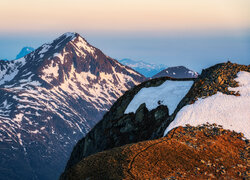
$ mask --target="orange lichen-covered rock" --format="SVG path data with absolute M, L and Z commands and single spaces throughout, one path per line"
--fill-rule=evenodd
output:
M 135 144 L 131 144 L 105 151 L 86 157 L 74 166 L 63 173 L 61 179 L 117 179 L 174 179 L 201 178 L 212 179 L 216 178 L 227 179 L 243 179 L 248 177 L 247 169 L 249 166 L 249 149 L 248 140 L 244 140 L 243 134 L 238 133 L 223 129 L 215 125 L 206 125 L 195 127 L 190 126 L 184 127 L 179 127 L 172 130 L 166 137 L 155 140 L 139 142 Z

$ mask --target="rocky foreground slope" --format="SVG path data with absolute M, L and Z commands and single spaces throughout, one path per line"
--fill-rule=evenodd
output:
M 249 143 L 243 139 L 242 135 L 235 132 L 229 131 L 215 125 L 207 125 L 195 127 L 190 126 L 186 127 L 179 127 L 173 130 L 165 137 L 155 140 L 139 142 L 135 144 L 131 144 L 105 151 L 95 154 L 83 159 L 77 164 L 63 174 L 60 178 L 66 180 L 95 179 L 187 179 L 199 177 L 201 179 L 238 179 L 250 177 L 248 171 L 249 166 Z
M 133 86 L 140 83 L 146 79 L 145 77 L 130 68 L 107 56 L 100 50 L 91 45 L 77 33 L 66 33 L 61 36 L 50 43 L 46 43 L 29 54 L 20 59 L 11 61 L 0 61 L 0 168 L 0 179 L 27 179 L 25 180 L 34 179 L 57 179 L 62 171 L 73 147 L 76 142 L 83 136 L 101 119 L 103 115 L 122 94 Z
M 91 177 L 95 171 L 97 179 L 101 172 L 103 176 L 111 178 L 117 175 L 117 179 L 124 178 L 130 178 L 138 174 L 138 178 L 145 178 L 154 177 L 165 178 L 173 176 L 178 177 L 174 173 L 180 172 L 184 178 L 189 176 L 212 177 L 219 177 L 224 173 L 228 178 L 247 176 L 246 165 L 249 159 L 249 154 L 248 142 L 245 138 L 249 139 L 250 105 L 249 95 L 250 91 L 250 66 L 234 64 L 229 62 L 216 65 L 207 69 L 203 70 L 201 75 L 196 79 L 184 79 L 178 80 L 165 77 L 148 81 L 143 83 L 128 91 L 114 104 L 110 110 L 104 117 L 83 139 L 78 142 L 73 151 L 69 160 L 65 171 L 61 178 L 66 179 L 71 176 L 73 180 L 79 177 Z M 132 171 L 129 162 L 134 162 L 139 152 L 144 152 L 141 159 Z M 212 97 L 213 102 L 208 105 L 212 108 L 205 109 L 199 113 L 196 106 L 204 106 Z M 211 124 L 218 122 L 219 127 L 200 127 L 207 122 Z M 105 170 L 105 167 L 101 167 L 103 163 L 107 163 L 110 172 L 118 171 L 113 175 Z M 179 127 L 189 123 L 195 127 L 180 129 Z M 159 144 L 151 151 L 147 151 L 152 144 Z M 161 168 L 172 169 L 164 174 Z M 165 134 L 164 143 L 159 143 L 163 139 L 159 139 Z M 177 158 L 183 159 L 176 164 L 174 163 Z M 218 153 L 218 158 L 222 158 L 221 162 L 214 157 Z M 220 109 L 215 105 L 223 102 Z M 148 96 L 148 90 L 152 90 L 151 92 L 152 96 Z M 199 116 L 205 112 L 206 118 Z M 158 98 L 152 94 L 161 94 Z M 243 134 L 238 134 L 233 131 L 234 130 Z M 155 167 L 155 174 L 151 167 Z M 174 157 L 171 161 L 167 161 L 173 156 Z M 209 168 L 214 163 L 213 169 Z M 170 158 L 164 160 L 165 156 Z M 169 146 L 163 145 L 166 144 L 172 144 Z M 145 177 L 141 172 L 145 172 Z M 239 101 L 244 103 L 237 104 Z M 131 145 L 125 144 L 136 143 Z M 184 165 L 182 161 L 186 162 Z M 151 156 L 154 160 L 150 159 Z

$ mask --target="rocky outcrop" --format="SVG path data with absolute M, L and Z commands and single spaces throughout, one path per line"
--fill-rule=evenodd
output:
M 229 62 L 226 63 L 223 63 L 215 65 L 209 68 L 202 70 L 202 72 L 200 76 L 195 81 L 189 92 L 187 94 L 179 104 L 176 109 L 172 116 L 162 123 L 161 127 L 156 130 L 156 132 L 157 136 L 155 138 L 164 136 L 163 135 L 164 131 L 173 120 L 181 108 L 189 104 L 193 104 L 199 98 L 203 98 L 214 95 L 218 92 L 222 92 L 223 94 L 239 96 L 239 92 L 231 91 L 227 88 L 232 87 L 237 87 L 238 83 L 234 80 L 237 76 L 237 73 L 241 71 L 245 71 L 250 72 L 250 66 L 236 64 Z
M 155 79 L 148 81 L 144 82 L 141 84 L 126 92 L 123 96 L 116 101 L 108 113 L 104 115 L 103 119 L 85 136 L 85 138 L 81 139 L 74 148 L 69 161 L 68 162 L 67 167 L 70 167 L 75 164 L 81 159 L 89 155 L 105 150 L 115 147 L 124 145 L 129 143 L 141 141 L 146 139 L 150 139 L 155 129 L 159 128 L 163 121 L 169 116 L 168 112 L 168 108 L 165 106 L 160 106 L 152 111 L 148 111 L 144 103 L 139 107 L 135 113 L 123 114 L 126 108 L 137 93 L 144 87 L 152 87 L 160 85 L 168 79 L 171 78 L 166 78 Z
M 241 134 L 225 130 L 218 126 L 206 124 L 206 125 L 195 127 L 190 126 L 173 129 L 166 137 L 154 140 L 140 142 L 135 144 L 131 144 L 105 151 L 92 155 L 82 160 L 77 164 L 63 173 L 60 179 L 63 180 L 69 179 L 73 180 L 88 179 L 189 179 L 193 178 L 208 179 L 245 179 L 249 178 L 249 174 L 247 170 L 249 163 L 249 142 L 243 138 Z
M 177 79 L 181 81 L 188 80 L 194 81 L 194 84 L 184 98 L 180 102 L 174 112 L 170 115 L 169 115 L 167 106 L 160 105 L 155 109 L 148 111 L 144 104 L 143 104 L 137 109 L 135 113 L 124 114 L 127 107 L 136 94 L 144 87 L 152 87 L 159 86 L 167 80 L 178 80 L 176 79 L 164 77 L 148 81 L 141 84 L 128 91 L 114 104 L 110 110 L 98 124 L 87 134 L 85 138 L 81 139 L 74 148 L 67 165 L 66 170 L 73 166 L 88 156 L 92 154 L 130 143 L 159 138 L 163 136 L 165 130 L 174 119 L 179 110 L 183 107 L 189 104 L 193 104 L 198 98 L 202 98 L 216 94 L 219 91 L 225 94 L 238 96 L 239 94 L 236 92 L 228 90 L 228 87 L 234 87 L 239 86 L 235 80 L 236 76 L 239 71 L 246 71 L 250 72 L 250 66 L 234 64 L 228 62 L 226 63 L 221 63 L 202 71 L 202 74 L 196 79 Z

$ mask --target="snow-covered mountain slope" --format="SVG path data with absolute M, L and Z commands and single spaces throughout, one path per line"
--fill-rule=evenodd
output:
M 149 63 L 142 61 L 137 61 L 129 59 L 123 59 L 118 61 L 124 65 L 128 66 L 140 73 L 144 75 L 146 77 L 151 77 L 158 73 L 166 68 L 167 68 L 167 66 L 163 64 L 155 64 Z
M 19 59 L 14 61 L 10 61 L 0 60 L 0 85 L 1 85 L 10 81 L 18 74 L 19 70 L 26 62 L 24 58 Z
M 16 59 L 19 59 L 25 56 L 35 50 L 34 48 L 30 47 L 23 47 L 19 53 L 16 57 Z
M 0 61 L 0 103 L 0 168 L 1 178 L 18 179 L 57 179 L 62 171 L 73 145 L 93 127 L 118 97 L 133 86 L 145 80 L 144 76 L 129 68 L 122 65 L 117 61 L 105 55 L 98 49 L 92 46 L 77 33 L 66 33 L 61 36 L 50 43 L 45 44 L 22 58 L 14 61 Z
M 177 66 L 175 67 L 169 67 L 154 75 L 152 78 L 157 78 L 167 76 L 167 77 L 178 78 L 196 78 L 198 77 L 198 73 L 191 70 L 183 66 Z
M 240 71 L 237 78 L 234 80 L 239 83 L 239 87 L 229 88 L 230 92 L 231 91 L 239 92 L 240 96 L 226 95 L 220 92 L 208 97 L 200 98 L 193 104 L 188 105 L 184 107 L 177 113 L 176 117 L 173 122 L 169 125 L 164 134 L 166 135 L 170 130 L 176 127 L 180 126 L 184 126 L 187 124 L 194 126 L 201 125 L 207 123 L 221 125 L 225 129 L 233 130 L 237 132 L 243 133 L 250 140 L 250 72 Z
M 71 168 L 84 158 L 96 153 L 113 148 L 136 142 L 160 138 L 170 130 L 174 128 L 188 124 L 195 126 L 208 123 L 212 124 L 214 123 L 226 129 L 233 130 L 240 133 L 247 138 L 249 138 L 249 124 L 250 120 L 249 111 L 250 107 L 249 100 L 249 81 L 250 65 L 239 65 L 228 62 L 215 65 L 202 71 L 201 75 L 197 78 L 193 78 L 179 79 L 167 77 L 161 77 L 144 82 L 128 91 L 114 103 L 110 110 L 96 126 L 82 139 L 75 146 L 67 165 L 66 170 Z

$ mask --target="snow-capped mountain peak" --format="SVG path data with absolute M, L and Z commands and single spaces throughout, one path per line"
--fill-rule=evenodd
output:
M 69 32 L 65 33 L 60 36 L 54 40 L 53 40 L 51 44 L 55 43 L 58 44 L 59 44 L 63 41 L 70 41 L 80 36 L 78 33 L 74 32 Z
M 0 98 L 0 142 L 4 142 L 6 147 L 6 151 L 0 151 L 0 158 L 7 158 L 6 154 L 12 158 L 4 159 L 7 163 L 14 165 L 12 161 L 21 161 L 25 172 L 31 176 L 21 178 L 23 179 L 31 179 L 31 177 L 40 176 L 44 171 L 49 172 L 54 169 L 51 174 L 47 173 L 43 179 L 57 179 L 65 164 L 69 154 L 73 146 L 77 140 L 88 132 L 90 128 L 100 120 L 105 112 L 109 109 L 115 100 L 131 87 L 147 79 L 142 75 L 107 56 L 101 51 L 91 45 L 77 33 L 65 33 L 58 38 L 51 42 L 44 44 L 32 52 L 20 59 L 11 61 L 0 61 L 0 93 L 3 94 Z M 39 159 L 33 163 L 38 165 L 44 164 L 43 168 L 34 168 L 37 166 L 30 166 L 30 160 Z M 48 158 L 57 164 L 56 166 L 47 164 Z
M 62 35 L 51 42 L 43 44 L 43 45 L 36 49 L 36 50 L 32 55 L 32 56 L 36 55 L 36 58 L 38 58 L 42 59 L 46 53 L 50 53 L 50 56 L 53 51 L 53 53 L 58 52 L 62 50 L 62 48 L 66 46 L 66 44 L 80 36 L 80 35 L 76 33 L 71 33 L 69 32 Z

